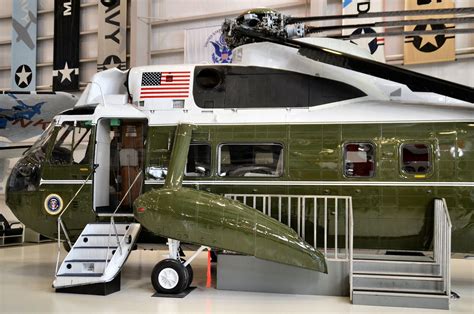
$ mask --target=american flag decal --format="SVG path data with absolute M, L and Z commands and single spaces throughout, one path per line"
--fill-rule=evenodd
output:
M 190 76 L 190 71 L 174 71 L 170 72 L 143 72 L 140 93 L 140 99 L 155 98 L 187 98 L 189 94 Z

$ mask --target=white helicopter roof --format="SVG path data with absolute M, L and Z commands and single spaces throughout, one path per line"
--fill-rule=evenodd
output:
M 194 74 L 197 66 L 201 68 L 209 65 L 155 65 L 135 67 L 128 72 L 112 69 L 96 74 L 91 83 L 82 96 L 77 105 L 99 104 L 94 114 L 95 120 L 105 116 L 114 117 L 147 117 L 151 125 L 163 125 L 181 123 L 213 124 L 298 123 L 364 123 L 420 121 L 472 121 L 474 116 L 474 104 L 432 93 L 415 93 L 404 85 L 357 72 L 314 61 L 299 54 L 297 49 L 266 42 L 246 44 L 233 50 L 233 66 L 242 67 L 254 66 L 295 72 L 342 82 L 360 89 L 366 96 L 305 108 L 239 108 L 207 109 L 198 107 L 193 96 Z M 168 73 L 179 73 L 185 76 L 188 81 L 188 94 L 184 97 L 143 97 L 143 73 L 159 73 L 164 76 Z M 359 57 L 372 59 L 369 53 L 358 47 L 344 41 L 326 38 L 303 38 L 299 40 L 325 47 L 330 50 L 345 51 Z M 120 104 L 127 101 L 129 91 L 132 98 L 131 105 L 125 106 Z M 128 81 L 128 91 L 124 83 Z M 227 65 L 211 65 L 226 67 Z

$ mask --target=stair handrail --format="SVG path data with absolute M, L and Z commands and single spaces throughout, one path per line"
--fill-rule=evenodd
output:
M 296 232 L 301 238 L 305 240 L 305 226 L 306 209 L 305 200 L 313 200 L 314 218 L 314 226 L 316 229 L 318 225 L 316 212 L 323 210 L 324 221 L 320 223 L 324 225 L 324 235 L 323 248 L 317 248 L 317 231 L 315 228 L 313 237 L 314 248 L 320 249 L 327 260 L 348 262 L 349 266 L 349 272 L 350 298 L 352 301 L 353 285 L 353 265 L 354 227 L 353 202 L 351 196 L 331 195 L 315 195 L 281 194 L 225 193 L 224 197 L 234 200 L 239 201 L 246 205 L 259 210 L 272 218 L 272 200 L 276 201 L 276 208 L 278 211 L 278 218 L 274 218 L 283 224 L 282 215 L 282 207 L 283 203 L 287 203 L 290 210 L 287 211 L 288 215 L 285 223 L 291 228 L 291 202 L 293 198 L 297 200 L 296 212 L 298 222 Z M 345 201 L 344 204 L 345 213 L 344 217 L 345 225 L 345 244 L 344 248 L 345 254 L 344 258 L 339 257 L 339 248 L 337 239 L 339 235 L 338 230 L 338 201 Z M 328 254 L 328 217 L 329 207 L 328 200 L 332 201 L 335 210 L 334 215 L 334 255 L 333 257 Z M 323 202 L 323 208 L 319 208 L 316 203 L 318 200 Z M 258 200 L 261 200 L 258 205 Z
M 128 195 L 135 184 L 140 176 L 141 176 L 143 172 L 144 171 L 140 170 L 136 177 L 134 179 L 132 183 L 125 194 L 124 195 L 121 200 L 112 214 L 112 216 L 115 216 L 119 208 Z
M 291 215 L 295 212 L 297 224 L 295 231 L 303 240 L 306 240 L 305 234 L 306 226 L 306 211 L 312 209 L 314 213 L 322 211 L 323 216 L 321 224 L 324 225 L 324 232 L 323 247 L 319 248 L 315 245 L 318 243 L 316 229 L 314 233 L 313 244 L 314 248 L 320 249 L 326 259 L 331 260 L 350 262 L 352 254 L 349 244 L 350 244 L 349 237 L 353 228 L 352 219 L 352 196 L 330 195 L 310 195 L 288 194 L 267 194 L 227 193 L 223 195 L 227 198 L 241 202 L 260 211 L 266 215 L 272 216 L 272 210 L 273 204 L 278 213 L 276 220 L 291 227 Z M 339 245 L 338 240 L 339 235 L 338 228 L 338 212 L 344 212 L 344 245 Z M 334 222 L 330 223 L 334 228 L 334 248 L 328 248 L 328 238 L 333 235 L 329 235 L 329 215 L 334 215 Z M 288 203 L 287 220 L 284 219 L 282 209 Z M 344 250 L 344 258 L 338 251 Z M 331 205 L 334 206 L 334 212 L 330 212 Z M 307 201 L 314 206 L 308 207 Z M 317 206 L 316 202 L 324 203 Z M 318 219 L 315 214 L 314 221 Z M 318 223 L 314 223 L 315 229 Z M 340 204 L 345 205 L 341 208 Z M 292 203 L 294 200 L 296 204 Z
M 64 214 L 68 209 L 72 203 L 79 194 L 83 188 L 88 182 L 91 176 L 95 171 L 98 165 L 94 165 L 92 169 L 85 179 L 84 180 L 82 184 L 68 203 L 58 217 L 57 222 L 57 227 L 58 237 L 57 239 L 58 249 L 56 265 L 56 271 L 55 273 L 56 275 L 59 269 L 59 263 L 61 252 L 61 230 L 64 234 L 67 242 L 71 250 L 72 248 L 72 243 L 66 228 L 62 220 L 62 217 Z
M 434 261 L 440 265 L 440 271 L 443 281 L 443 288 L 447 295 L 450 296 L 451 292 L 450 256 L 451 252 L 451 235 L 452 225 L 446 200 L 443 198 L 435 200 L 434 231 L 434 236 L 433 255 Z
M 140 176 L 141 176 L 143 172 L 141 169 L 138 174 L 136 176 L 121 200 L 112 214 L 110 218 L 109 233 L 109 240 L 112 235 L 112 228 L 113 228 L 115 239 L 121 256 L 123 254 L 122 249 L 118 235 L 117 228 L 116 229 L 115 219 L 114 219 L 117 214 L 117 212 L 121 205 L 128 195 Z M 108 240 L 107 244 L 107 248 L 105 260 L 105 267 L 107 267 L 109 261 L 108 260 L 108 256 L 110 249 L 110 243 Z
M 353 214 L 352 197 L 350 197 L 349 200 L 349 264 L 350 272 L 349 276 L 350 276 L 349 280 L 350 288 L 350 301 L 352 301 L 353 297 L 353 233 L 354 225 Z

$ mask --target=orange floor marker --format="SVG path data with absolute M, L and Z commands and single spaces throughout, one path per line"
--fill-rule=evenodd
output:
M 207 269 L 207 275 L 206 288 L 210 288 L 211 286 L 211 279 L 212 281 L 211 274 L 211 252 L 212 251 L 208 250 L 208 254 Z

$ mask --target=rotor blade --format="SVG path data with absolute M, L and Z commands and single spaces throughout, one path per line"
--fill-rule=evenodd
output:
M 399 36 L 411 37 L 416 36 L 431 35 L 446 34 L 444 35 L 465 34 L 474 33 L 474 28 L 454 28 L 450 29 L 444 29 L 422 30 L 416 31 L 394 30 L 386 29 L 386 32 L 372 33 L 367 33 L 344 35 L 338 35 L 328 36 L 326 37 L 341 39 L 352 39 L 365 38 L 376 37 Z
M 288 17 L 286 21 L 289 24 L 305 22 L 314 21 L 332 20 L 349 19 L 364 18 L 387 17 L 412 16 L 435 15 L 460 14 L 470 14 L 474 13 L 474 7 L 465 7 L 463 8 L 441 9 L 417 10 L 386 11 L 384 12 L 371 12 L 354 14 L 338 15 L 317 16 L 301 17 Z
M 310 26 L 306 27 L 306 33 L 312 33 L 340 29 L 364 28 L 373 27 L 387 27 L 398 26 L 417 25 L 440 24 L 455 24 L 470 23 L 474 22 L 474 17 L 464 17 L 460 18 L 452 18 L 430 19 L 407 20 L 391 21 L 384 21 L 368 23 L 361 24 L 341 25 L 324 26 L 316 27 Z
M 302 55 L 313 60 L 347 69 L 403 84 L 415 92 L 431 92 L 474 103 L 474 89 L 470 87 L 440 79 L 402 68 L 363 58 L 342 52 L 311 44 L 281 37 L 273 37 L 240 27 L 233 30 L 243 35 L 261 41 L 267 41 L 295 48 L 298 48 L 298 52 Z

